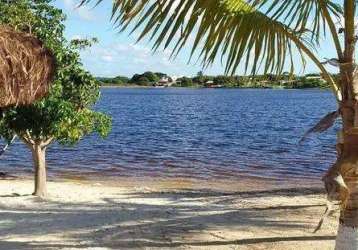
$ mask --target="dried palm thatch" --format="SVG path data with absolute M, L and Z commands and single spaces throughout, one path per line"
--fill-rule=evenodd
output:
M 16 31 L 8 27 L 0 25 L 0 107 L 4 107 L 12 105 L 27 105 L 44 96 L 48 91 L 54 75 L 55 67 L 55 61 L 53 56 L 49 50 L 44 47 L 41 41 L 29 34 Z

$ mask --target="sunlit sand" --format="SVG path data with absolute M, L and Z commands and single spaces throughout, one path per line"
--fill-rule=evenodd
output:
M 75 180 L 49 183 L 49 198 L 45 201 L 30 195 L 33 185 L 31 180 L 0 180 L 0 222 L 0 249 L 165 249 L 169 248 L 176 249 L 333 249 L 336 230 L 337 214 L 326 221 L 321 231 L 315 234 L 312 232 L 325 208 L 324 196 L 319 187 L 290 187 L 286 188 L 260 185 L 255 189 L 255 181 L 233 185 L 217 182 L 214 190 L 210 188 L 210 182 L 202 182 L 179 180 L 162 181 L 127 180 L 107 182 Z

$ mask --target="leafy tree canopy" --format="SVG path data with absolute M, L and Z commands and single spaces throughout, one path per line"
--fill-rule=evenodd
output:
M 67 41 L 64 36 L 64 22 L 66 17 L 61 10 L 50 5 L 51 0 L 40 0 L 36 1 L 26 0 L 18 0 L 10 1 L 0 0 L 0 23 L 10 26 L 18 30 L 34 34 L 53 52 L 57 62 L 57 72 L 48 97 L 30 106 L 13 108 L 4 112 L 0 125 L 0 136 L 9 140 L 15 133 L 28 144 L 33 144 L 37 142 L 48 143 L 55 140 L 63 144 L 72 145 L 79 141 L 82 137 L 92 132 L 96 132 L 104 137 L 110 132 L 111 120 L 107 115 L 94 111 L 91 108 L 100 96 L 98 83 L 88 72 L 84 70 L 80 61 L 79 49 L 89 46 L 97 40 L 79 40 Z
M 165 74 L 161 73 L 155 73 L 148 71 L 141 74 L 137 74 L 133 75 L 133 76 L 129 82 L 134 84 L 145 85 L 151 85 L 159 81 L 162 76 L 166 76 Z
M 118 76 L 114 77 L 96 77 L 96 78 L 100 83 L 109 84 L 117 84 L 119 85 L 124 84 L 128 84 L 130 80 L 128 77 L 124 76 Z

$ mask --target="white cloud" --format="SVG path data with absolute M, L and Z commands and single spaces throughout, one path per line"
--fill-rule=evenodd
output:
M 73 0 L 63 0 L 65 6 L 68 8 L 72 7 L 74 3 Z
M 100 58 L 104 61 L 107 62 L 113 62 L 114 59 L 113 58 L 111 55 L 104 55 Z
M 135 58 L 134 57 L 133 62 L 137 63 L 146 64 L 147 62 L 147 60 L 143 58 Z
M 131 76 L 135 73 L 141 73 L 147 71 L 153 71 L 164 72 L 170 74 L 182 74 L 184 68 L 192 69 L 192 66 L 188 66 L 185 62 L 178 60 L 173 61 L 168 58 L 172 50 L 159 51 L 154 53 L 148 48 L 144 46 L 136 44 L 116 43 L 106 44 L 100 43 L 82 52 L 82 57 L 85 67 L 94 74 L 100 76 L 106 75 L 104 76 L 126 75 Z

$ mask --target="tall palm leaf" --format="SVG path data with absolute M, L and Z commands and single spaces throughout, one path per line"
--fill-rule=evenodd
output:
M 341 9 L 331 1 L 321 0 L 251 0 L 247 1 L 239 0 L 210 1 L 204 0 L 168 0 L 164 1 L 142 0 L 116 0 L 113 5 L 112 18 L 122 30 L 129 29 L 133 32 L 140 30 L 138 41 L 147 38 L 152 41 L 154 50 L 161 48 L 165 49 L 172 45 L 172 55 L 176 56 L 189 40 L 193 40 L 191 52 L 192 57 L 196 53 L 202 60 L 204 66 L 210 66 L 218 56 L 225 62 L 225 72 L 234 74 L 240 65 L 244 65 L 245 70 L 255 74 L 259 69 L 265 72 L 281 73 L 289 62 L 291 71 L 294 71 L 293 51 L 297 51 L 301 57 L 301 62 L 305 65 L 305 55 L 312 59 L 322 71 L 324 76 L 337 92 L 338 87 L 313 52 L 313 49 L 319 45 L 319 35 L 325 34 L 326 26 L 333 20 L 327 20 L 327 16 L 337 16 L 341 13 Z M 82 0 L 82 5 L 92 0 Z

